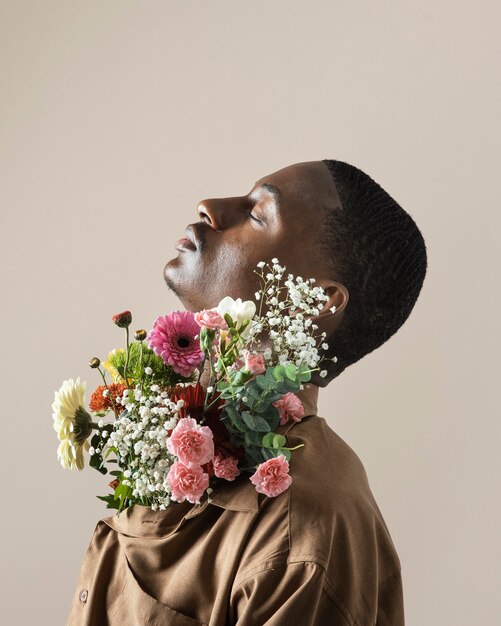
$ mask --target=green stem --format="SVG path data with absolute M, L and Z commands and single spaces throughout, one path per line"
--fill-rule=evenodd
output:
M 140 346 L 140 365 L 141 377 L 140 384 L 141 394 L 143 391 L 144 377 L 143 356 L 143 341 L 141 341 Z
M 207 357 L 206 353 L 204 351 L 204 358 L 202 363 L 200 367 L 199 374 L 197 379 L 196 384 L 199 384 L 205 365 Z
M 129 386 L 127 376 L 127 371 L 129 360 L 129 328 L 127 325 L 126 330 L 126 358 L 124 368 L 124 375 L 125 383 L 127 387 L 129 390 Z
M 212 363 L 212 354 L 211 349 L 208 354 L 209 364 L 209 380 L 207 386 L 206 393 L 204 401 L 204 405 L 203 409 L 204 411 L 208 408 L 207 404 L 208 394 L 209 394 L 208 390 L 212 383 L 213 366 Z M 204 361 L 205 363 L 205 358 Z
M 231 379 L 231 376 L 229 376 L 228 372 L 224 363 L 224 359 L 222 357 L 221 361 L 224 370 L 229 382 L 232 395 L 232 399 L 236 398 L 235 397 L 235 396 Z

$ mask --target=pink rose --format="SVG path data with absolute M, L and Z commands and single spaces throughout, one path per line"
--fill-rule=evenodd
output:
M 299 398 L 292 392 L 288 392 L 278 400 L 272 403 L 278 410 L 280 417 L 280 425 L 284 425 L 291 420 L 298 422 L 305 416 L 304 408 Z
M 257 468 L 256 472 L 250 477 L 250 481 L 254 484 L 257 491 L 271 497 L 275 497 L 287 489 L 292 482 L 292 478 L 289 474 L 289 465 L 284 455 L 280 454 L 279 456 L 270 459 L 260 464 Z
M 262 355 L 257 353 L 254 354 L 245 349 L 244 348 L 243 353 L 245 361 L 245 366 L 248 371 L 254 375 L 262 374 L 267 370 L 264 363 L 264 359 Z
M 241 473 L 238 467 L 238 459 L 232 456 L 224 457 L 217 453 L 213 460 L 213 465 L 215 476 L 230 481 L 232 481 Z
M 209 462 L 214 457 L 214 447 L 213 434 L 211 430 L 208 426 L 200 426 L 194 418 L 187 417 L 179 420 L 167 441 L 167 447 L 170 452 L 178 457 L 183 464 L 190 467 L 199 466 Z
M 196 467 L 189 467 L 178 461 L 173 463 L 165 479 L 172 492 L 172 499 L 178 502 L 184 502 L 185 499 L 192 503 L 199 503 L 201 497 L 209 485 L 209 477 L 208 473 L 204 472 L 200 466 Z
M 198 312 L 196 312 L 194 316 L 195 320 L 200 327 L 210 329 L 229 329 L 226 321 L 216 309 L 211 309 L 207 310 L 205 309 Z

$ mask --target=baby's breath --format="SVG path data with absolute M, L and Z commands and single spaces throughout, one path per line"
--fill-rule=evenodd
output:
M 146 499 L 153 510 L 164 510 L 170 503 L 170 493 L 165 478 L 172 464 L 177 459 L 168 450 L 166 444 L 169 430 L 174 428 L 179 418 L 178 410 L 185 404 L 183 400 L 174 402 L 168 398 L 168 394 L 160 390 L 159 385 L 155 384 L 150 387 L 149 393 L 143 394 L 139 384 L 133 388 L 133 403 L 129 398 L 129 392 L 127 388 L 119 400 L 124 409 L 113 424 L 113 428 L 102 448 L 103 457 L 109 448 L 115 448 L 120 465 L 127 468 L 123 473 L 122 484 L 132 487 L 132 497 L 136 499 Z
M 273 349 L 267 348 L 262 353 L 267 367 L 279 363 L 285 365 L 291 363 L 297 366 L 306 364 L 313 370 L 317 370 L 324 359 L 322 351 L 328 350 L 329 346 L 325 340 L 326 332 L 316 335 L 312 332 L 319 328 L 306 316 L 317 316 L 329 298 L 321 286 L 314 286 L 315 278 L 308 279 L 288 273 L 285 281 L 281 284 L 286 268 L 280 265 L 276 257 L 268 264 L 261 260 L 257 265 L 261 272 L 255 272 L 260 276 L 262 284 L 260 291 L 255 294 L 256 300 L 260 302 L 259 311 L 252 321 L 249 330 L 249 347 L 257 348 L 251 344 L 257 344 L 258 351 L 261 342 L 255 337 L 263 331 L 267 331 L 273 345 Z M 325 377 L 328 371 L 321 369 L 320 376 Z M 333 306 L 329 309 L 334 312 L 337 307 Z M 262 315 L 263 308 L 267 308 L 266 313 Z

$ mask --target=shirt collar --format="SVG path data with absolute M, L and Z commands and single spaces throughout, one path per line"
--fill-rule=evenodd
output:
M 259 495 L 254 486 L 250 481 L 250 473 L 244 472 L 234 481 L 227 481 L 218 486 L 211 495 L 210 503 L 228 510 L 239 511 L 257 511 L 259 507 Z M 304 418 L 317 415 L 318 405 L 319 386 L 313 383 L 304 383 L 302 388 L 295 395 L 300 399 L 304 409 Z M 279 434 L 286 435 L 291 428 L 298 422 L 291 421 L 284 425 L 280 425 L 274 430 Z M 199 511 L 196 506 L 186 517 L 190 517 L 195 515 L 206 507 L 208 503 L 206 499 L 204 502 L 199 505 Z

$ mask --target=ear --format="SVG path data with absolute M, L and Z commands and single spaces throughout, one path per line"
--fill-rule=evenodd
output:
M 319 327 L 315 334 L 326 332 L 326 341 L 339 325 L 343 319 L 345 310 L 349 300 L 349 292 L 345 285 L 337 281 L 329 280 L 317 280 L 314 285 L 322 287 L 329 299 L 324 304 L 318 315 L 308 317 Z M 335 307 L 334 311 L 331 310 Z
M 325 304 L 324 308 L 321 310 L 320 315 L 331 313 L 330 309 L 334 306 L 336 307 L 334 313 L 336 315 L 340 315 L 345 309 L 349 299 L 349 292 L 345 285 L 337 281 L 317 281 L 316 284 L 324 289 L 325 292 L 329 299 Z

